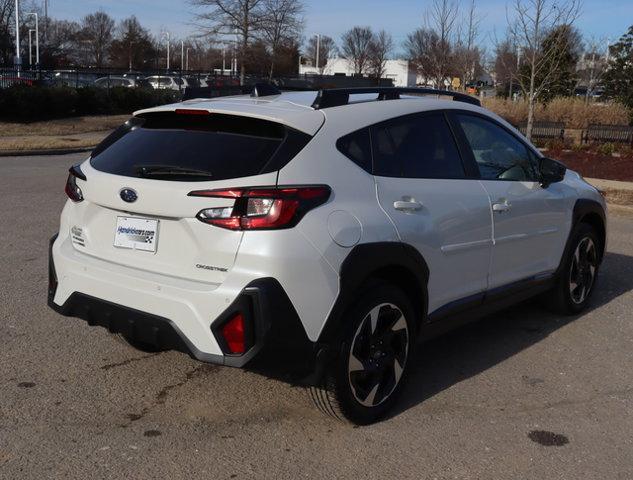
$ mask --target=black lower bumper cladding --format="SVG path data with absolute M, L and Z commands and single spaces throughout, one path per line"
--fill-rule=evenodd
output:
M 237 367 L 256 366 L 261 363 L 286 367 L 290 370 L 308 372 L 313 371 L 317 345 L 309 340 L 298 316 L 287 295 L 278 281 L 272 278 L 259 279 L 250 283 L 227 309 L 216 319 L 209 319 L 209 326 L 221 347 L 224 343 L 219 330 L 225 321 L 237 312 L 243 313 L 252 333 L 249 351 L 242 355 L 214 355 L 199 351 L 171 319 L 154 315 L 75 291 L 62 306 L 53 302 L 57 287 L 57 277 L 51 249 L 57 235 L 51 239 L 49 247 L 49 280 L 48 303 L 51 308 L 65 316 L 83 319 L 90 325 L 103 327 L 112 333 L 120 333 L 131 339 L 151 345 L 157 348 L 183 352 L 200 361 Z

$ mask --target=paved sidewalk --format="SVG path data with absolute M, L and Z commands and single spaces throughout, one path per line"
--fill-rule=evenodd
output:
M 586 178 L 585 180 L 603 192 L 608 202 L 613 205 L 633 207 L 633 182 L 627 182 L 608 180 L 590 178 Z

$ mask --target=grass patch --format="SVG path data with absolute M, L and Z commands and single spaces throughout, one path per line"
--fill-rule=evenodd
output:
M 71 118 L 32 122 L 25 123 L 9 122 L 0 122 L 0 137 L 37 136 L 69 135 L 113 130 L 129 119 L 132 115 L 103 115 L 101 116 L 86 116 Z
M 541 103 L 537 104 L 535 112 L 535 121 L 545 121 L 564 122 L 566 129 L 585 129 L 590 124 L 628 125 L 631 117 L 631 110 L 624 105 L 616 102 L 605 104 L 594 102 L 585 103 L 583 98 L 557 98 L 546 104 Z M 527 121 L 528 109 L 527 102 L 523 101 L 512 102 L 505 99 L 491 97 L 483 99 L 483 106 L 491 110 L 515 125 Z
M 56 136 L 39 135 L 0 137 L 0 152 L 5 151 L 44 150 L 93 147 L 102 141 L 108 135 L 110 131 L 105 132 L 99 132 L 85 133 L 80 135 Z

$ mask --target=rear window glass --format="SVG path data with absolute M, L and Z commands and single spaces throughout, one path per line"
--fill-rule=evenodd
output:
M 310 136 L 276 123 L 252 118 L 220 114 L 202 115 L 186 115 L 169 112 L 133 118 L 109 136 L 92 152 L 91 165 L 97 170 L 118 175 L 166 180 L 189 181 L 219 180 L 250 176 L 271 172 L 280 169 L 294 157 L 310 140 Z

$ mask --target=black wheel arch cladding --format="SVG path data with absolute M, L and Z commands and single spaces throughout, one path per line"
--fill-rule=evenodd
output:
M 422 256 L 413 246 L 400 242 L 378 242 L 358 245 L 354 247 L 342 264 L 340 271 L 340 291 L 335 303 L 328 317 L 318 340 L 319 343 L 330 343 L 336 338 L 340 330 L 342 314 L 356 301 L 359 295 L 359 289 L 365 288 L 370 279 L 382 280 L 401 288 L 409 298 L 414 309 L 418 322 L 424 321 L 427 317 L 428 307 L 427 287 L 429 275 L 428 265 Z

